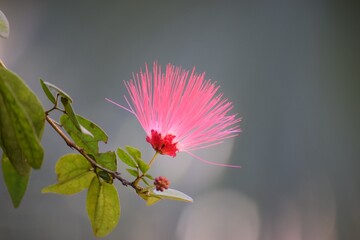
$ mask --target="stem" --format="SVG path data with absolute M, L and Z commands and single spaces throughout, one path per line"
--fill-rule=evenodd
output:
M 66 134 L 61 130 L 55 120 L 54 120 L 50 117 L 49 116 L 47 111 L 46 113 L 46 120 L 51 126 L 62 138 L 70 148 L 72 148 L 76 150 L 90 162 L 94 168 L 97 168 L 102 170 L 106 172 L 112 176 L 112 177 L 117 179 L 125 186 L 130 186 L 136 190 L 137 191 L 141 191 L 142 189 L 141 187 L 136 185 L 132 182 L 130 182 L 120 176 L 120 173 L 110 170 L 100 165 L 86 153 L 83 149 L 78 146 L 68 138 Z
M 149 166 L 149 169 L 158 155 L 159 153 L 160 152 L 155 152 L 154 156 L 152 158 L 148 164 Z
M 141 179 L 145 176 L 145 173 L 143 173 L 135 179 L 132 183 L 135 187 L 138 187 L 138 184 Z M 160 152 L 155 152 L 154 156 L 152 158 L 149 162 L 148 164 L 149 168 L 149 170 L 151 166 L 155 159 L 159 153 Z

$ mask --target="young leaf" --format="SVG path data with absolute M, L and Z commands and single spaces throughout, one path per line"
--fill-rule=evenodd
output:
M 143 178 L 140 179 L 148 186 L 150 186 L 150 184 Z
M 82 148 L 88 153 L 95 155 L 98 153 L 98 141 L 92 136 L 85 134 L 78 129 L 66 114 L 65 114 L 60 117 L 60 122 L 61 124 L 77 145 Z
M 129 146 L 125 146 L 125 147 L 127 151 L 133 158 L 137 164 L 142 173 L 146 173 L 148 171 L 149 167 L 149 165 L 141 159 L 141 152 L 136 148 Z
M 141 154 L 140 150 L 131 146 L 125 146 L 126 151 L 132 156 L 134 160 L 142 159 L 141 158 Z
M 62 97 L 61 96 L 61 101 L 64 107 L 65 111 L 67 114 L 69 118 L 77 129 L 81 131 L 80 123 L 79 122 L 72 107 L 71 103 L 68 98 Z
M 28 174 L 29 170 L 30 169 L 26 163 L 37 169 L 41 166 L 43 158 L 43 149 L 40 143 L 40 139 L 44 128 L 45 116 L 43 108 L 37 97 L 18 76 L 0 66 L 0 135 L 3 140 L 1 146 L 12 164 L 19 174 L 24 175 Z
M 133 169 L 128 168 L 126 169 L 132 176 L 137 177 L 138 177 L 138 172 L 137 171 Z
M 104 182 L 100 182 L 98 178 L 94 178 L 91 183 L 87 195 L 86 204 L 86 208 L 89 216 L 93 231 L 96 237 L 103 237 L 107 235 L 117 226 L 120 216 L 120 203 L 117 191 L 114 185 Z
M 1 10 L 0 13 L 0 37 L 4 38 L 8 38 L 9 36 L 10 28 L 9 23 L 5 15 Z
M 123 162 L 127 165 L 131 167 L 136 168 L 137 166 L 133 159 L 122 149 L 120 148 L 117 149 L 117 154 L 121 161 Z
M 96 175 L 92 170 L 92 166 L 82 155 L 78 154 L 68 154 L 61 157 L 57 162 L 55 166 L 55 170 L 57 177 L 58 182 L 56 184 L 46 187 L 42 191 L 42 193 L 49 193 L 47 192 L 62 194 L 73 194 L 81 191 L 86 188 L 88 188 L 92 180 Z
M 40 83 L 43 90 L 46 95 L 50 101 L 54 104 L 55 104 L 56 100 L 54 96 L 51 92 L 47 85 L 46 85 L 42 79 L 40 79 Z
M 16 209 L 19 205 L 26 191 L 27 185 L 28 185 L 29 177 L 30 173 L 24 176 L 19 174 L 12 165 L 9 159 L 4 155 L 3 154 L 2 161 L 2 169 L 4 178 L 7 188 L 12 200 L 12 203 Z
M 142 173 L 146 173 L 149 169 L 150 168 L 148 164 L 142 160 L 140 160 L 139 162 L 138 160 L 139 167 Z
M 116 157 L 115 153 L 116 152 L 110 151 L 107 152 L 98 154 L 96 157 L 96 159 L 97 163 L 106 168 L 113 171 L 116 171 L 117 169 Z
M 48 82 L 44 81 L 43 80 L 43 84 L 47 86 L 47 87 L 50 91 L 52 90 L 61 96 L 69 100 L 70 103 L 74 102 L 73 101 L 69 95 L 61 89 L 58 87 Z
M 94 155 L 98 154 L 98 142 L 100 141 L 107 142 L 108 138 L 101 128 L 100 128 L 95 124 L 77 114 L 77 119 L 83 127 L 85 127 L 91 134 L 91 135 L 84 133 L 77 128 L 76 128 L 74 124 L 69 118 L 70 117 L 65 114 L 60 117 L 60 122 L 66 131 L 71 137 L 77 145 L 85 149 L 85 151 Z
M 146 201 L 146 205 L 150 206 L 156 203 L 161 200 L 161 198 L 154 196 L 152 196 L 148 193 L 150 192 L 144 191 L 146 192 L 138 192 L 138 195 L 143 199 Z
M 142 160 L 141 159 L 137 159 L 139 160 L 136 160 L 137 164 L 138 164 L 139 168 L 141 171 L 141 172 L 145 174 L 149 169 L 150 168 L 148 164 Z
M 101 141 L 105 143 L 107 143 L 108 139 L 108 137 L 106 133 L 98 126 L 94 123 L 87 119 L 79 115 L 77 115 L 77 118 L 81 126 L 91 133 L 92 137 L 97 141 Z
M 149 206 L 150 206 L 156 203 L 162 199 L 157 197 L 152 196 L 148 196 L 150 197 L 147 197 L 146 201 L 146 205 Z
M 145 177 L 151 180 L 155 180 L 154 179 L 151 175 L 147 174 L 146 173 Z

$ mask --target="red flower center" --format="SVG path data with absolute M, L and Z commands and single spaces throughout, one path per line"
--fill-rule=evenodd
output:
M 164 135 L 166 136 L 162 138 L 161 134 L 154 130 L 151 130 L 151 136 L 146 136 L 146 141 L 151 144 L 155 151 L 161 153 L 159 154 L 168 155 L 174 157 L 175 157 L 178 150 L 177 146 L 177 142 L 173 143 L 175 136 L 171 134 Z

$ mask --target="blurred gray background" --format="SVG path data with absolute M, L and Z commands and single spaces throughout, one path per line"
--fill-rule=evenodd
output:
M 129 144 L 139 147 L 148 160 L 153 153 L 146 141 L 144 132 L 133 116 L 105 101 L 106 96 L 124 105 L 125 88 L 122 81 L 130 79 L 132 73 L 156 60 L 163 65 L 170 63 L 190 69 L 195 65 L 198 72 L 206 71 L 207 77 L 219 83 L 222 92 L 235 104 L 234 112 L 243 117 L 241 136 L 215 147 L 195 152 L 206 160 L 243 165 L 241 170 L 209 166 L 183 153 L 176 158 L 159 157 L 152 170 L 153 175 L 167 175 L 173 186 L 196 199 L 193 204 L 163 201 L 149 208 L 130 190 L 117 183 L 122 209 L 119 226 L 105 239 L 208 240 L 222 239 L 263 240 L 339 240 L 360 239 L 360 23 L 360 5 L 354 1 L 178 1 L 174 0 L 160 1 L 141 0 L 117 1 L 26 1 L 0 0 L 0 8 L 8 18 L 11 26 L 10 39 L 0 39 L 0 57 L 10 69 L 19 74 L 38 95 L 46 108 L 50 107 L 39 85 L 39 77 L 59 86 L 72 96 L 77 112 L 102 126 L 109 136 L 109 144 L 100 146 L 104 151 Z M 0 239 L 94 239 L 85 209 L 86 191 L 71 197 L 39 193 L 43 187 L 55 182 L 54 165 L 61 155 L 72 152 L 48 125 L 42 141 L 46 150 L 45 161 L 41 170 L 33 172 L 28 190 L 18 210 L 13 208 L 4 183 L 0 180 Z M 119 164 L 119 171 L 123 172 L 124 165 Z

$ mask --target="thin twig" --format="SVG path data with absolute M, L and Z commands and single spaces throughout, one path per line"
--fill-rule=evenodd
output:
M 81 148 L 68 138 L 68 137 L 59 127 L 55 120 L 53 120 L 47 113 L 46 116 L 46 120 L 56 132 L 57 132 L 70 148 L 74 149 L 80 153 L 81 155 L 85 157 L 85 159 L 89 161 L 95 169 L 96 168 L 101 169 L 109 174 L 114 178 L 118 179 L 124 186 L 130 186 L 136 190 L 138 192 L 142 190 L 142 188 L 133 182 L 131 182 L 121 177 L 120 173 L 110 170 L 100 165 L 93 159 Z

